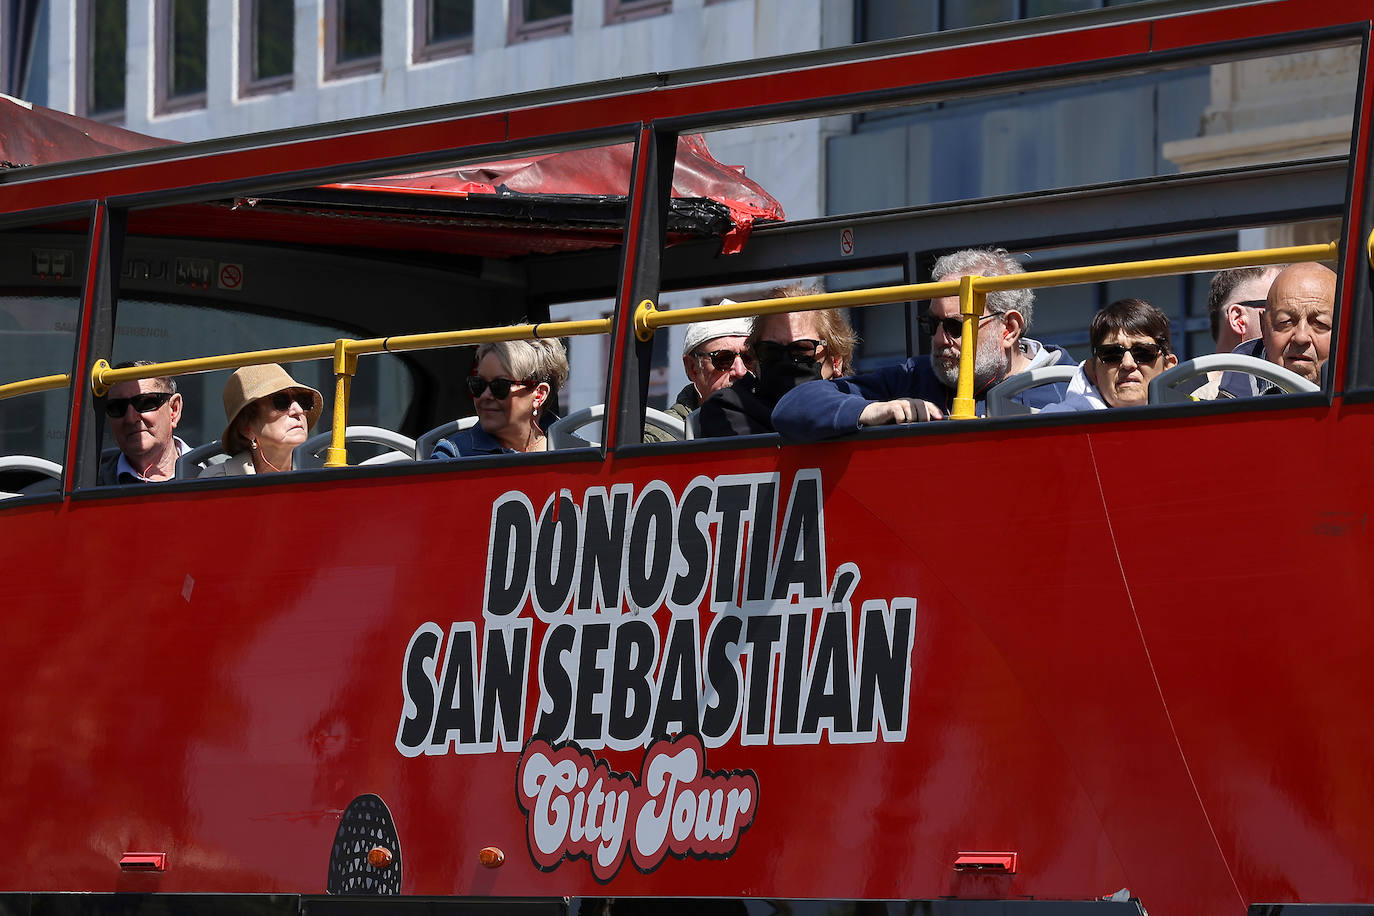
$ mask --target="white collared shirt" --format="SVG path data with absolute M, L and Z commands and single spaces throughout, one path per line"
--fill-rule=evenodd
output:
M 136 482 L 166 482 L 152 480 L 143 476 L 141 472 L 133 467 L 125 454 L 121 451 L 115 470 L 115 480 L 121 483 L 130 482 L 125 480 L 125 474 L 130 475 Z M 173 439 L 177 449 L 178 458 L 191 450 L 187 443 L 174 435 Z

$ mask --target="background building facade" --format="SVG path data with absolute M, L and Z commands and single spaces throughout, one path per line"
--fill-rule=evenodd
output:
M 1124 0 L 45 0 L 3 0 L 5 39 L 0 66 L 11 92 L 35 102 L 163 138 L 182 141 L 247 133 L 635 75 L 963 29 L 1133 3 L 1147 17 L 1160 2 Z M 790 220 L 1066 188 L 1205 168 L 1341 154 L 1348 149 L 1355 81 L 1355 48 L 1329 49 L 995 94 L 715 132 L 706 136 L 711 152 L 722 162 L 740 166 L 781 202 Z M 1207 352 L 1206 276 L 1044 291 L 1033 336 L 1080 349 L 1093 311 L 1120 295 L 1143 295 L 1170 314 L 1182 357 Z M 1148 256 L 1235 246 L 1259 247 L 1331 232 L 1325 227 L 1274 227 L 1122 246 L 1026 252 L 1031 267 L 1047 267 L 1095 256 Z M 900 305 L 855 312 L 864 345 L 861 366 L 901 358 L 913 343 Z M 666 401 L 684 381 L 679 359 L 681 328 L 661 340 L 651 396 Z M 579 371 L 568 395 L 574 405 L 601 400 L 603 382 L 595 371 Z M 749 291 L 732 288 L 666 293 L 663 305 L 694 305 Z M 903 280 L 891 271 L 824 277 L 831 289 Z M 602 361 L 600 341 L 574 341 L 573 364 L 588 370 Z M 595 314 L 609 304 L 569 302 L 561 314 Z M 995 224 L 988 226 L 988 243 L 1002 242 Z

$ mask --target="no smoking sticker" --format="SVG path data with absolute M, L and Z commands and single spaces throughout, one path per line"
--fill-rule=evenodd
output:
M 243 280 L 243 269 L 241 264 L 231 263 L 223 263 L 219 264 L 218 283 L 219 289 L 236 290 L 241 288 Z
M 845 227 L 840 234 L 840 254 L 845 257 L 851 256 L 854 252 L 854 232 L 852 227 Z

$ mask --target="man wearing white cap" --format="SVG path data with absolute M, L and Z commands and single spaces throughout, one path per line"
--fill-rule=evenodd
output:
M 667 411 L 683 418 L 700 407 L 703 399 L 746 375 L 754 365 L 747 344 L 752 322 L 747 318 L 729 318 L 688 324 L 683 351 L 683 363 L 689 382 L 679 393 L 675 402 Z M 733 304 L 732 300 L 723 299 L 721 304 Z

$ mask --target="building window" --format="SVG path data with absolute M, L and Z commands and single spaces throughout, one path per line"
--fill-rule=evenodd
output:
M 85 0 L 78 8 L 80 25 L 78 57 L 80 73 L 77 83 L 77 110 L 88 117 L 109 121 L 123 120 L 126 102 L 127 0 Z
M 855 5 L 857 42 L 917 35 L 989 24 L 1129 4 L 1139 0 L 911 0 L 901 3 L 893 3 L 888 0 L 858 0 Z
M 613 24 L 668 13 L 671 9 L 671 0 L 605 0 L 605 24 Z
M 571 31 L 572 19 L 572 0 L 511 0 L 508 39 L 512 43 L 566 34 Z
M 240 94 L 245 95 L 290 89 L 293 85 L 294 73 L 294 0 L 246 0 L 240 4 Z
M 381 66 L 382 40 L 382 0 L 328 0 L 327 12 L 325 79 L 333 79 L 378 71 Z
M 157 83 L 157 112 L 167 112 L 204 107 L 206 99 L 207 25 L 207 0 L 160 0 L 157 7 L 156 37 Z
M 419 61 L 470 52 L 472 48 L 473 25 L 474 19 L 473 0 L 414 0 L 414 32 L 413 59 Z

